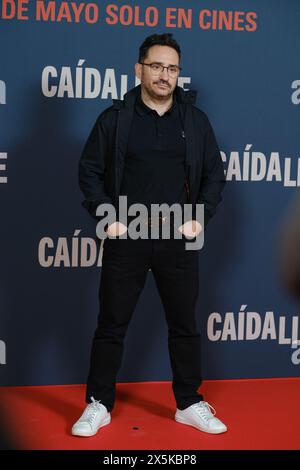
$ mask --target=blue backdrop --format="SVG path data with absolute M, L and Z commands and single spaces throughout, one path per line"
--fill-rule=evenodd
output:
M 228 181 L 217 214 L 208 227 L 199 265 L 201 281 L 197 313 L 203 336 L 203 372 L 206 379 L 298 376 L 300 356 L 298 341 L 299 304 L 287 293 L 281 281 L 278 268 L 279 233 L 288 209 L 300 185 L 299 120 L 300 84 L 299 62 L 300 52 L 300 3 L 296 0 L 256 0 L 156 1 L 148 2 L 140 0 L 136 2 L 71 2 L 21 1 L 0 1 L 0 198 L 1 204 L 0 285 L 0 372 L 2 385 L 22 385 L 84 383 L 87 375 L 91 342 L 98 312 L 98 290 L 101 273 L 100 243 L 95 237 L 95 222 L 81 206 L 83 198 L 78 185 L 78 162 L 82 148 L 98 114 L 112 103 L 112 98 L 122 98 L 125 92 L 137 84 L 134 72 L 139 46 L 149 34 L 171 32 L 182 47 L 180 86 L 198 91 L 197 105 L 208 114 L 221 150 Z M 171 380 L 171 372 L 167 347 L 167 329 L 161 302 L 151 272 L 129 328 L 119 381 Z

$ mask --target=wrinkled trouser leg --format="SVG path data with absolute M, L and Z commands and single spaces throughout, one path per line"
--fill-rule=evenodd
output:
M 116 377 L 122 362 L 125 335 L 140 295 L 144 287 L 149 267 L 151 248 L 151 240 L 112 239 L 106 238 L 104 244 L 101 279 L 100 281 L 99 296 L 100 310 L 97 327 L 94 335 L 91 352 L 90 367 L 87 383 L 86 396 L 86 401 L 89 402 L 91 396 L 103 403 L 111 411 L 115 401 Z
M 168 328 L 168 345 L 173 377 L 172 387 L 178 408 L 183 409 L 203 399 L 202 395 L 197 392 L 202 382 L 201 371 L 201 338 L 196 323 L 196 306 L 199 290 L 199 250 L 185 250 L 185 239 L 180 240 L 157 240 L 152 260 L 152 270 L 159 293 L 163 304 Z

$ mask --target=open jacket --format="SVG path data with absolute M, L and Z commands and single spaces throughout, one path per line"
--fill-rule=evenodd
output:
M 134 112 L 135 99 L 140 92 L 141 84 L 126 92 L 123 100 L 113 99 L 113 105 L 104 110 L 98 117 L 84 146 L 79 163 L 79 185 L 85 197 L 82 204 L 96 220 L 100 220 L 101 216 L 96 216 L 96 209 L 100 203 L 111 203 L 117 209 L 128 139 Z M 193 206 L 193 215 L 195 211 L 195 203 L 204 203 L 204 227 L 206 228 L 209 219 L 215 214 L 217 205 L 222 201 L 221 193 L 225 184 L 224 170 L 219 148 L 212 127 L 206 114 L 195 106 L 196 94 L 195 90 L 186 91 L 177 85 L 174 91 L 177 98 L 182 129 L 182 134 L 185 138 L 186 146 L 185 159 L 186 187 L 188 200 Z

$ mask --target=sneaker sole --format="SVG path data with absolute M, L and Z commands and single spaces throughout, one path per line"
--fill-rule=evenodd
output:
M 76 436 L 85 437 L 90 437 L 96 434 L 99 430 L 101 428 L 109 424 L 110 424 L 111 420 L 111 416 L 109 415 L 97 429 L 93 432 L 85 432 L 73 431 L 72 429 L 72 435 Z
M 183 418 L 176 416 L 175 417 L 175 421 L 181 423 L 179 424 L 183 424 L 191 426 L 197 429 L 206 433 L 213 434 L 219 434 L 223 433 L 227 431 L 227 426 L 225 429 L 221 430 L 209 430 L 201 428 L 201 427 L 194 424 L 188 422 Z

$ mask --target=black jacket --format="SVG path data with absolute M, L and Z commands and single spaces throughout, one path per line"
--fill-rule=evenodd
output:
M 133 115 L 135 100 L 140 90 L 141 84 L 126 92 L 123 100 L 113 99 L 113 105 L 103 111 L 98 117 L 84 146 L 79 163 L 79 185 L 86 199 L 81 203 L 97 221 L 102 217 L 96 216 L 96 209 L 100 203 L 112 203 L 117 209 L 127 143 Z M 186 140 L 186 149 L 185 164 L 187 181 L 188 203 L 204 203 L 205 228 L 211 217 L 215 214 L 217 206 L 222 199 L 221 193 L 225 184 L 224 170 L 219 148 L 212 127 L 206 114 L 194 105 L 197 93 L 195 90 L 185 91 L 177 85 L 174 92 L 176 93 L 183 132 Z

